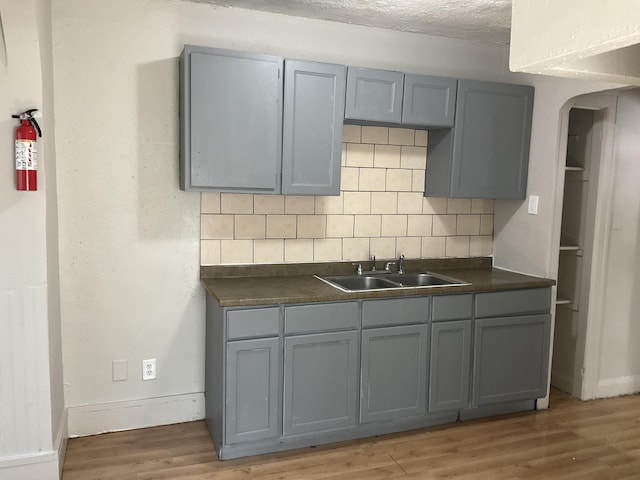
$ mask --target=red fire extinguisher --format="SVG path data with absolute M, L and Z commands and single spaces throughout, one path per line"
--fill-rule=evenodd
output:
M 17 190 L 33 191 L 37 190 L 37 151 L 36 144 L 37 136 L 42 136 L 41 130 L 37 122 L 33 117 L 33 113 L 38 109 L 31 109 L 16 115 L 12 115 L 12 118 L 20 119 L 20 125 L 16 128 L 15 139 L 16 182 Z

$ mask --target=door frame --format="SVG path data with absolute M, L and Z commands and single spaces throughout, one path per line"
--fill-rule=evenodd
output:
M 605 280 L 608 246 L 610 234 L 614 191 L 613 187 L 615 170 L 614 142 L 617 96 L 610 93 L 595 93 L 576 97 L 565 103 L 560 112 L 560 132 L 557 159 L 557 179 L 551 240 L 549 272 L 553 272 L 556 279 L 559 265 L 559 251 L 563 205 L 569 119 L 570 109 L 575 108 L 599 111 L 601 116 L 601 132 L 600 151 L 593 156 L 599 157 L 597 161 L 597 171 L 592 171 L 590 178 L 597 178 L 596 199 L 590 202 L 595 208 L 592 238 L 590 275 L 586 322 L 579 322 L 576 346 L 576 368 L 581 368 L 582 383 L 579 391 L 574 390 L 573 394 L 583 400 L 593 399 L 595 395 L 599 376 L 600 354 L 600 342 L 604 313 Z M 549 374 L 551 374 L 553 347 L 550 352 Z M 552 333 L 555 328 L 555 307 L 552 316 Z M 548 396 L 539 407 L 546 408 L 548 401 Z M 557 290 L 553 288 L 554 304 Z

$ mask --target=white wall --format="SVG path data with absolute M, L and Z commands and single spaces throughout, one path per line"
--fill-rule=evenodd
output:
M 50 24 L 45 0 L 26 0 L 22 2 L 0 0 L 0 14 L 2 18 L 5 44 L 0 46 L 3 52 L 0 57 L 0 141 L 4 161 L 0 163 L 0 330 L 0 458 L 0 478 L 18 478 L 24 480 L 58 478 L 60 448 L 65 436 L 64 401 L 62 395 L 62 380 L 60 318 L 58 305 L 55 185 L 55 156 L 53 150 L 53 113 L 50 87 L 44 88 L 43 81 L 50 71 L 50 41 L 47 37 L 47 29 Z M 13 139 L 17 122 L 9 116 L 32 107 L 39 108 L 44 116 L 45 137 L 38 141 L 39 153 L 38 192 L 15 191 L 15 166 L 13 162 Z
M 637 347 L 640 340 L 640 257 L 640 191 L 637 186 L 640 181 L 640 139 L 637 132 L 640 121 L 640 90 L 619 93 L 617 113 L 615 147 L 616 174 L 614 179 L 613 216 L 609 241 L 603 325 L 601 333 L 601 352 L 596 396 L 610 396 L 640 391 L 640 352 Z

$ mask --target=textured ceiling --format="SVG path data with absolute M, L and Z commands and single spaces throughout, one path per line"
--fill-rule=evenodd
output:
M 509 43 L 511 16 L 511 0 L 188 0 L 197 2 L 223 6 L 265 11 L 295 16 L 306 17 L 403 31 L 501 44 Z

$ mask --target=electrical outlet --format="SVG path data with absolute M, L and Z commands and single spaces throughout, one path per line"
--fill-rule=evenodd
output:
M 150 380 L 154 380 L 157 378 L 156 365 L 156 359 L 148 359 L 142 361 L 142 377 L 143 381 Z

